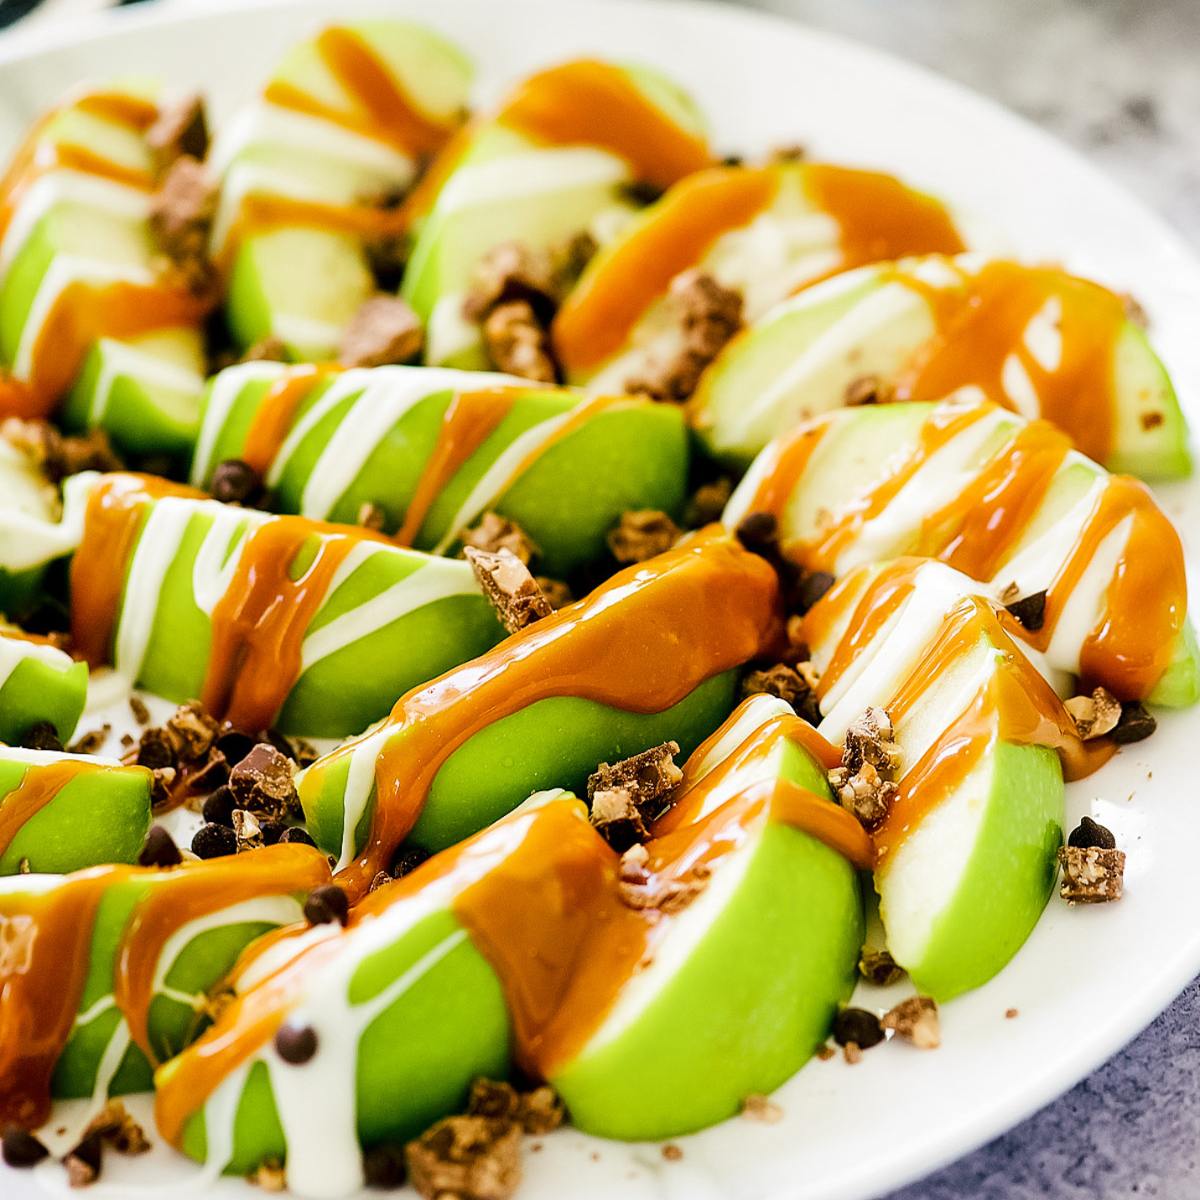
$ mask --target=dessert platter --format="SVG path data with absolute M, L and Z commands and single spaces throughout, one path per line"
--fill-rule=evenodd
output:
M 1190 888 L 1189 741 L 1200 678 L 1184 551 L 1200 513 L 1192 472 L 1200 269 L 1150 216 L 1033 132 L 947 86 L 842 43 L 722 10 L 637 3 L 456 2 L 339 10 L 313 2 L 142 14 L 0 47 L 0 605 L 0 1186 L 4 1196 L 290 1193 L 321 1198 L 403 1186 L 426 1198 L 873 1196 L 900 1185 L 1011 1125 L 1117 1050 L 1200 968 Z

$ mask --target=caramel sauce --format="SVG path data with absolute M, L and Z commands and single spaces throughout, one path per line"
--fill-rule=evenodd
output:
M 36 417 L 41 408 L 40 402 L 23 382 L 0 370 L 0 417 L 11 416 L 26 419 Z
M 339 369 L 333 364 L 305 364 L 293 367 L 268 387 L 250 423 L 240 457 L 261 476 L 265 476 L 294 421 L 299 407 L 317 385 Z
M 580 59 L 541 72 L 524 81 L 509 98 L 497 116 L 498 121 L 541 143 L 560 146 L 586 144 L 608 151 L 628 162 L 635 179 L 665 188 L 681 178 L 712 164 L 704 138 L 685 131 L 644 95 L 626 73 L 618 67 L 600 61 Z
M 576 696 L 631 712 L 658 713 L 680 701 L 702 682 L 767 650 L 780 636 L 777 580 L 770 567 L 719 530 L 711 529 L 651 561 L 620 572 L 582 600 L 540 620 L 482 656 L 401 697 L 386 723 L 395 733 L 378 757 L 376 771 L 377 794 L 364 853 L 339 876 L 352 895 L 361 895 L 416 822 L 437 772 L 454 751 L 480 730 L 540 700 L 560 696 Z M 319 778 L 322 766 L 354 752 L 357 742 L 350 742 L 308 770 Z
M 435 502 L 450 481 L 507 416 L 522 389 L 515 387 L 498 387 L 474 391 L 456 393 L 445 410 L 433 451 L 425 464 L 395 540 L 399 545 L 412 546 Z
M 212 611 L 212 642 L 201 699 L 210 713 L 243 729 L 268 729 L 300 674 L 305 632 L 327 595 L 333 575 L 351 551 L 365 540 L 387 541 L 366 530 L 322 523 L 299 517 L 281 515 L 266 522 L 252 532 L 243 546 L 233 578 Z M 292 573 L 297 555 L 314 536 L 318 540 L 312 561 L 294 579 Z
M 19 784 L 0 798 L 0 856 L 6 851 L 23 826 L 54 799 L 63 788 L 80 774 L 102 770 L 102 765 L 73 760 L 64 760 L 28 766 Z
M 158 477 L 119 472 L 105 477 L 94 489 L 87 503 L 82 536 L 70 567 L 72 645 L 77 655 L 95 667 L 109 660 L 127 570 L 149 506 L 156 500 L 169 495 L 199 499 L 205 494 Z
M 264 98 L 269 103 L 320 118 L 362 136 L 387 142 L 403 153 L 416 157 L 433 153 L 443 144 L 452 131 L 453 124 L 435 120 L 420 109 L 412 97 L 406 93 L 388 66 L 359 34 L 350 28 L 335 26 L 323 30 L 316 38 L 317 51 L 332 74 L 353 100 L 353 108 L 347 109 L 333 106 L 285 81 L 272 81 L 265 90 Z

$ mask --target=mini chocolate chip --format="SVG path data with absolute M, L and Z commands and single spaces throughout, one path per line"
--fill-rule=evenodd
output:
M 222 734 L 216 739 L 215 746 L 224 756 L 228 764 L 234 766 L 241 762 L 253 748 L 257 740 L 249 735 L 238 730 L 231 730 Z
M 287 826 L 281 822 L 271 821 L 261 821 L 260 826 L 260 832 L 265 845 L 274 845 L 280 842 L 283 835 L 287 830 Z
M 292 761 L 298 761 L 298 756 L 292 742 L 285 736 L 273 729 L 268 729 L 261 739 L 269 744 Z
M 30 1168 L 48 1156 L 47 1148 L 31 1134 L 19 1128 L 10 1128 L 5 1130 L 0 1141 L 0 1153 L 6 1165 L 15 1168 Z
M 631 202 L 640 206 L 647 206 L 656 202 L 663 194 L 663 189 L 656 184 L 646 180 L 634 180 L 621 185 L 620 189 L 623 196 Z
M 1089 817 L 1084 816 L 1078 827 L 1071 832 L 1068 839 L 1068 846 L 1079 848 L 1097 848 L 1109 850 L 1115 849 L 1116 841 L 1112 832 L 1106 827 L 1096 822 Z
M 138 860 L 139 865 L 146 867 L 157 867 L 164 868 L 176 866 L 182 861 L 180 852 L 172 837 L 162 825 L 155 824 L 150 829 Z
M 205 799 L 202 809 L 202 815 L 206 822 L 232 827 L 232 814 L 236 804 L 232 791 L 226 784 L 217 789 Z
M 296 1026 L 284 1024 L 278 1031 L 275 1037 L 275 1048 L 284 1061 L 294 1065 L 306 1063 L 313 1058 L 317 1050 L 318 1040 L 315 1030 L 310 1026 Z
M 390 872 L 393 878 L 399 879 L 415 870 L 430 858 L 429 851 L 415 847 L 402 848 L 393 859 Z
M 210 491 L 214 498 L 225 503 L 244 504 L 256 497 L 261 488 L 261 480 L 257 472 L 247 463 L 239 459 L 228 459 L 220 463 L 215 469 L 210 487 Z
M 373 1147 L 363 1154 L 363 1173 L 366 1186 L 375 1189 L 386 1190 L 397 1189 L 405 1184 L 406 1172 L 403 1148 L 386 1144 Z
M 281 844 L 301 844 L 315 847 L 315 841 L 305 829 L 299 826 L 286 828 L 280 838 Z
M 90 1179 L 94 1179 L 99 1176 L 102 1165 L 103 1146 L 102 1137 L 98 1131 L 87 1136 L 74 1147 L 66 1157 L 69 1175 L 71 1174 L 70 1159 L 76 1159 L 90 1171 Z
M 335 921 L 344 926 L 347 922 L 349 909 L 346 893 L 335 884 L 321 886 L 312 890 L 305 901 L 304 910 L 305 919 L 312 925 L 324 924 Z
M 1031 594 L 1015 601 L 1005 606 L 1008 612 L 1027 630 L 1031 632 L 1041 631 L 1044 623 L 1047 594 L 1046 589 Z
M 21 740 L 21 746 L 28 749 L 61 752 L 64 748 L 54 725 L 48 721 L 40 721 L 28 727 Z
M 1110 735 L 1114 743 L 1121 745 L 1135 743 L 1148 737 L 1156 730 L 1156 720 L 1139 701 L 1124 702 L 1121 707 L 1121 715 L 1116 726 Z
M 192 852 L 202 859 L 206 859 L 235 854 L 237 850 L 237 837 L 231 827 L 213 822 L 203 825 L 194 835 L 191 845 Z
M 736 527 L 736 536 L 746 550 L 774 561 L 778 556 L 779 551 L 778 522 L 773 514 L 759 511 L 747 514 Z
M 832 1034 L 835 1042 L 843 1047 L 854 1042 L 860 1049 L 870 1048 L 883 1040 L 884 1034 L 880 1019 L 872 1012 L 860 1008 L 848 1007 L 839 1011 L 833 1022 Z
M 819 571 L 802 572 L 793 588 L 791 597 L 793 610 L 801 615 L 806 614 L 832 586 L 835 581 L 833 574 Z

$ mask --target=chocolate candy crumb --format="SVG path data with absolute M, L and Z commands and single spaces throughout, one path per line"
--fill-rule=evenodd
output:
M 1060 885 L 1060 896 L 1071 904 L 1108 902 L 1120 899 L 1123 893 L 1123 876 L 1126 859 L 1124 852 L 1114 849 L 1095 846 L 1083 847 L 1068 845 L 1059 849 L 1058 856 L 1063 873 Z
M 428 1200 L 449 1195 L 462 1200 L 506 1200 L 515 1193 L 521 1178 L 519 1150 L 521 1129 L 512 1121 L 467 1115 L 444 1118 L 405 1147 L 405 1155 L 410 1182 L 417 1192 Z

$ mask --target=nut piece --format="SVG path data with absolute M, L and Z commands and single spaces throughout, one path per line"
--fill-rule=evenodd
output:
M 176 159 L 167 170 L 152 201 L 149 215 L 150 227 L 160 247 L 187 288 L 197 295 L 208 295 L 213 289 L 215 270 L 208 253 L 210 231 L 216 208 L 217 190 L 199 159 L 186 155 Z
M 514 522 L 491 510 L 483 514 L 477 525 L 459 535 L 463 545 L 494 553 L 507 549 L 528 566 L 540 553 L 536 543 Z
M 281 820 L 298 812 L 299 805 L 293 774 L 295 765 L 289 758 L 273 746 L 266 743 L 259 743 L 230 771 L 229 786 L 239 806 L 259 816 L 274 820 Z
M 1067 846 L 1059 848 L 1058 857 L 1063 872 L 1060 884 L 1060 896 L 1071 904 L 1108 902 L 1120 899 L 1123 893 L 1123 874 L 1127 857 L 1123 851 L 1097 846 Z
M 497 369 L 532 381 L 553 384 L 558 380 L 558 372 L 547 331 L 538 321 L 532 305 L 527 300 L 513 300 L 500 304 L 491 311 L 483 322 L 483 337 L 490 360 Z
M 200 93 L 192 93 L 160 108 L 159 116 L 146 132 L 146 141 L 153 154 L 157 172 L 161 173 L 182 156 L 187 156 L 202 162 L 208 152 L 209 138 L 204 102 Z
M 622 514 L 619 523 L 607 534 L 607 544 L 617 562 L 623 565 L 643 562 L 670 549 L 680 536 L 681 531 L 669 515 L 660 510 L 628 510 Z
M 468 1115 L 448 1117 L 438 1122 L 418 1139 L 407 1144 L 405 1152 L 410 1182 L 421 1197 L 431 1200 L 504 1200 L 514 1195 L 521 1178 L 519 1147 L 521 1132 L 516 1124 L 508 1120 Z
M 243 809 L 235 809 L 231 815 L 232 826 L 237 842 L 237 848 L 238 852 L 255 849 L 264 845 L 265 841 L 261 824 L 253 814 Z
M 515 301 L 527 303 L 537 319 L 548 322 L 556 306 L 556 291 L 553 268 L 548 256 L 536 254 L 526 246 L 515 242 L 499 244 L 488 252 L 476 266 L 463 308 L 463 315 L 470 321 L 482 321 L 500 305 Z
M 467 1115 L 514 1121 L 529 1135 L 544 1135 L 559 1127 L 564 1119 L 564 1108 L 561 1100 L 551 1087 L 543 1085 L 521 1094 L 510 1084 L 479 1077 L 472 1082 L 467 1105 Z
M 471 566 L 482 591 L 495 610 L 501 622 L 509 633 L 516 633 L 541 618 L 550 615 L 553 609 L 541 591 L 528 568 L 511 550 L 503 549 L 495 553 L 468 546 L 464 550 L 464 554 Z
M 895 961 L 888 950 L 864 947 L 861 953 L 858 968 L 860 976 L 874 985 L 882 987 L 889 986 L 904 977 L 905 972 Z
M 207 754 L 216 738 L 220 725 L 203 707 L 198 701 L 190 701 L 180 706 L 166 722 L 165 731 L 178 758 L 187 762 L 198 760 Z
M 1090 696 L 1076 696 L 1067 700 L 1064 705 L 1074 722 L 1081 740 L 1089 741 L 1109 733 L 1115 729 L 1122 716 L 1122 706 L 1112 694 L 1103 687 L 1096 687 Z
M 379 294 L 368 299 L 361 305 L 343 332 L 339 347 L 338 361 L 346 367 L 369 367 L 405 363 L 413 359 L 421 350 L 424 343 L 424 332 L 419 318 L 406 301 L 398 296 Z
M 752 671 L 742 682 L 742 694 L 747 697 L 758 694 L 766 694 L 780 698 L 790 705 L 797 714 L 812 724 L 818 724 L 821 718 L 816 692 L 817 676 L 810 663 L 804 662 L 794 666 L 782 663 L 763 669 Z
M 644 840 L 648 835 L 648 828 L 629 788 L 617 787 L 612 789 L 603 789 L 595 792 L 591 799 L 590 821 L 604 839 L 615 849 L 623 851 Z
M 598 792 L 619 789 L 628 791 L 634 804 L 646 820 L 653 820 L 667 807 L 671 795 L 683 778 L 683 773 L 674 760 L 681 750 L 677 742 L 669 741 L 614 763 L 601 763 L 588 779 L 587 790 L 589 800 L 594 800 Z
M 930 996 L 916 995 L 903 1000 L 886 1013 L 881 1021 L 883 1028 L 893 1030 L 897 1035 L 920 1049 L 934 1049 L 940 1045 L 940 1024 L 937 1004 Z
M 894 732 L 890 717 L 884 709 L 872 706 L 847 727 L 842 764 L 853 772 L 866 763 L 873 765 L 884 778 L 892 779 L 900 766 L 899 752 L 894 740 Z

